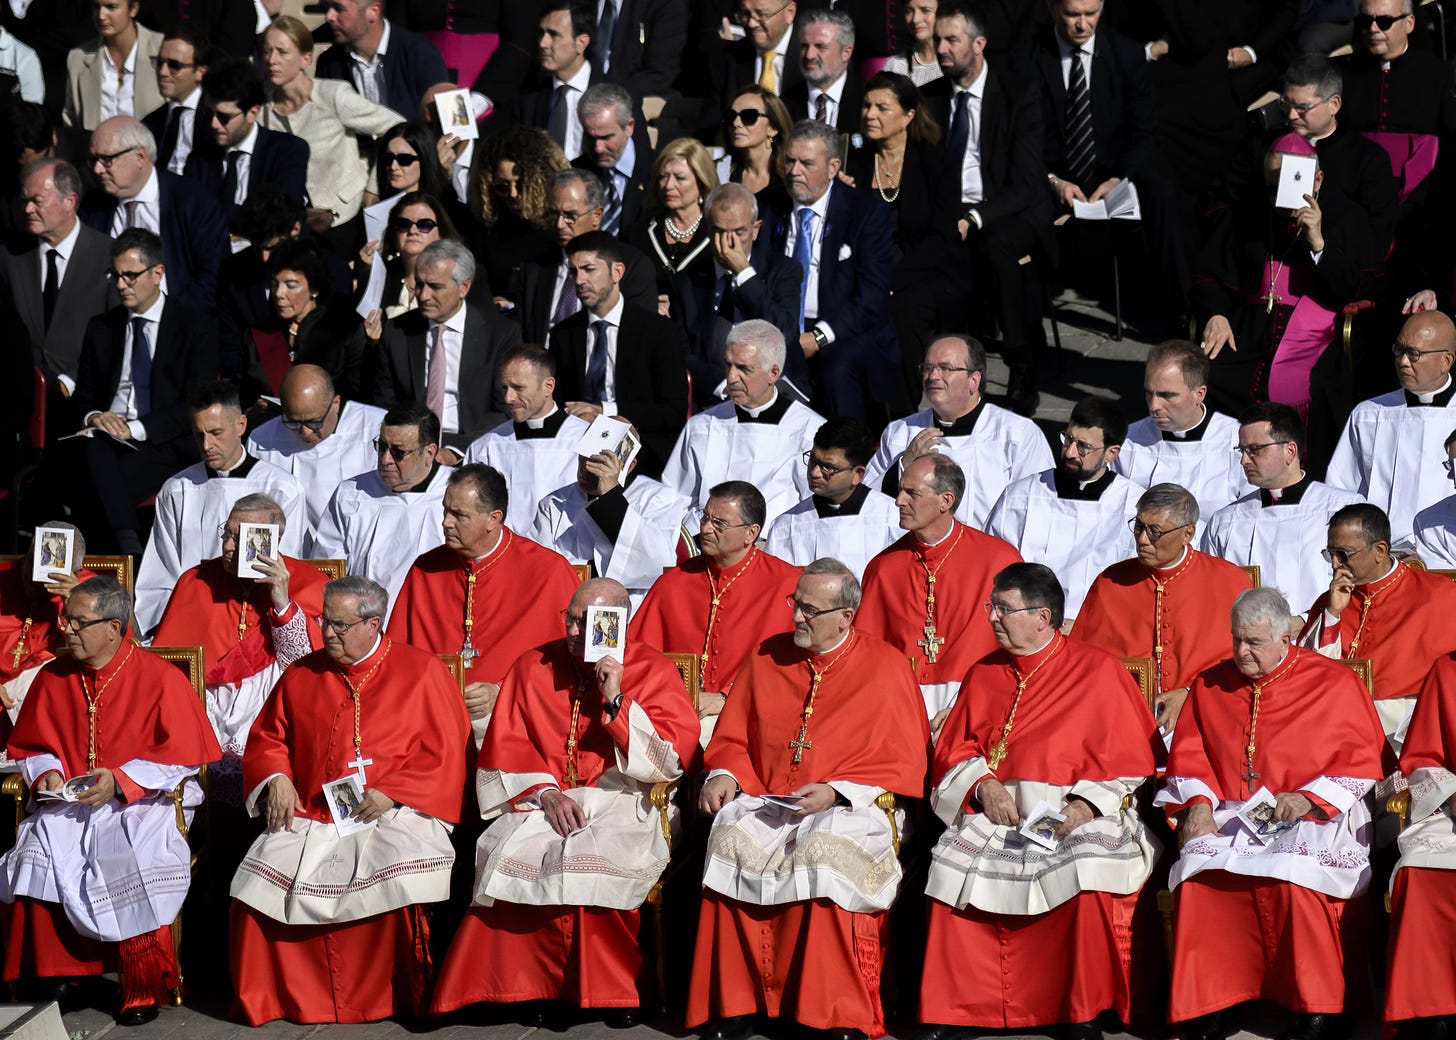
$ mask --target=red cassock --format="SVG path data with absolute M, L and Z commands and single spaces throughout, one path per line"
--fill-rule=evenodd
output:
M 269 586 L 238 578 L 226 568 L 221 557 L 205 561 L 183 573 L 170 597 L 152 642 L 158 646 L 202 645 L 208 685 L 235 683 L 266 668 L 275 659 L 271 627 L 260 623 L 272 611 Z M 315 651 L 322 648 L 322 637 L 316 619 L 322 613 L 323 589 L 329 577 L 303 561 L 284 556 L 283 560 L 289 572 L 289 596 L 307 618 L 310 642 Z M 246 632 L 239 636 L 240 618 Z
M 642 708 L 658 736 L 671 745 L 681 763 L 690 762 L 697 747 L 699 723 L 676 667 L 652 647 L 629 642 L 621 682 L 622 706 L 613 719 L 606 720 L 593 666 L 576 662 L 561 639 L 523 654 L 508 673 L 478 757 L 482 768 L 514 774 L 547 774 L 562 786 L 595 787 L 606 769 L 616 768 L 618 748 L 625 754 L 631 738 L 628 721 L 631 704 Z M 497 901 L 488 907 L 473 905 L 456 934 L 440 974 L 431 1010 L 440 1014 L 471 1003 L 562 999 L 583 1007 L 636 1007 L 639 1003 L 636 979 L 641 959 L 637 941 L 640 911 L 588 906 L 529 905 Z M 578 700 L 575 750 L 567 756 L 574 704 Z M 535 797 L 547 786 L 539 783 L 519 795 L 517 805 Z M 568 770 L 574 770 L 578 783 L 569 785 Z
M 1456 932 L 1456 870 L 1435 865 L 1401 865 L 1395 872 L 1391 894 L 1391 924 L 1384 1019 L 1388 1022 L 1456 1014 L 1456 946 L 1450 939 Z M 1456 656 L 1443 656 L 1436 661 L 1421 687 L 1400 759 L 1401 772 L 1409 779 L 1417 769 L 1452 772 L 1452 750 L 1456 748 Z M 1449 833 L 1450 823 L 1445 819 L 1430 821 L 1436 831 Z M 1440 852 L 1450 853 L 1450 838 L 1444 839 Z M 1426 822 L 1412 818 L 1413 827 Z M 1446 860 L 1456 867 L 1456 857 Z M 1427 862 L 1442 857 L 1431 855 Z
M 65 637 L 54 624 L 64 606 L 63 598 L 46 593 L 44 586 L 32 579 L 25 559 L 0 562 L 0 684 L 8 683 L 23 672 L 36 667 L 53 658 L 58 650 L 65 646 Z M 0 713 L 0 740 L 7 739 L 12 726 L 7 713 Z M 82 569 L 77 575 L 79 582 L 95 575 Z
M 1358 944 L 1368 919 L 1368 892 L 1345 900 L 1292 881 L 1208 868 L 1183 880 L 1176 889 L 1174 957 L 1169 1012 L 1171 1022 L 1192 1019 L 1248 1000 L 1267 999 L 1305 1014 L 1343 1012 L 1348 984 L 1365 972 L 1365 951 Z M 1246 801 L 1261 785 L 1274 794 L 1301 792 L 1327 814 L 1336 808 L 1307 789 L 1322 776 L 1374 782 L 1382 777 L 1383 732 L 1366 689 L 1346 665 L 1294 647 L 1288 660 L 1262 680 L 1251 778 L 1247 777 L 1253 683 L 1228 660 L 1200 674 L 1181 713 L 1167 768 L 1167 776 L 1201 781 L 1222 803 Z M 1208 797 L 1196 797 L 1184 804 L 1166 804 L 1169 816 Z M 1343 950 L 1352 943 L 1356 955 L 1347 963 Z
M 863 600 L 855 621 L 860 631 L 877 636 L 913 660 L 917 682 L 924 684 L 960 681 L 972 665 L 997 647 L 993 633 L 982 608 L 997 573 L 1009 565 L 1023 560 L 1017 550 L 1007 542 L 957 522 L 949 535 L 935 546 L 927 546 L 908 533 L 872 559 L 864 572 Z M 941 643 L 932 664 L 922 643 L 926 638 L 928 572 L 935 572 L 935 632 Z
M 795 591 L 801 570 L 755 547 L 738 563 L 722 569 L 702 555 L 664 573 L 654 584 L 631 620 L 630 637 L 670 653 L 692 653 L 702 656 L 701 690 L 727 693 L 743 661 L 767 637 L 793 629 L 792 615 L 785 598 Z M 715 597 L 720 601 L 716 611 L 711 604 Z
M 741 668 L 704 756 L 707 770 L 729 770 L 746 795 L 785 794 L 811 783 L 842 781 L 882 788 L 904 798 L 923 798 L 929 733 L 923 702 L 903 655 L 881 640 L 856 629 L 855 643 L 821 679 L 801 761 L 796 764 L 790 743 L 799 737 L 812 677 L 807 652 L 795 646 L 791 633 L 766 640 Z M 686 1016 L 689 1028 L 710 1018 L 757 1014 L 787 1017 L 812 1028 L 859 1028 L 872 1037 L 884 1034 L 880 989 L 889 913 L 852 913 L 827 898 L 763 906 L 704 890 Z
M 112 770 L 120 798 L 131 803 L 147 793 L 120 768 L 135 759 L 166 765 L 200 766 L 222 756 L 201 702 L 190 684 L 176 667 L 127 640 L 112 660 L 97 670 L 69 658 L 58 661 L 36 677 L 8 743 L 9 754 L 18 760 L 46 753 L 60 758 L 66 778 L 87 773 L 90 738 L 87 703 L 88 695 L 95 699 L 95 766 Z M 23 898 L 4 906 L 4 980 L 11 981 L 22 976 L 69 976 L 99 974 L 129 964 L 135 973 L 153 976 L 146 986 L 124 980 L 127 1006 L 148 1003 L 147 994 L 174 984 L 175 968 L 171 940 L 166 927 L 113 945 L 80 937 L 58 904 Z
M 561 613 L 580 583 L 575 571 L 563 556 L 503 527 L 498 548 L 480 560 L 468 561 L 445 545 L 420 555 L 412 565 L 395 600 L 387 629 L 392 638 L 435 653 L 461 653 L 466 638 L 465 617 L 467 593 L 471 604 L 470 644 L 475 653 L 466 663 L 465 682 L 499 683 L 518 656 L 527 650 L 561 636 Z
M 1456 651 L 1456 627 L 1449 622 L 1456 614 L 1456 583 L 1446 577 L 1397 563 L 1392 574 L 1366 585 L 1357 585 L 1340 619 L 1338 631 L 1320 629 L 1319 642 L 1322 647 L 1340 639 L 1343 658 L 1370 658 L 1374 699 L 1380 700 L 1416 694 L 1436 658 Z M 1325 592 L 1310 609 L 1307 624 L 1321 625 L 1329 593 Z
M 1229 612 L 1237 595 L 1253 586 L 1249 577 L 1240 567 L 1190 548 L 1182 562 L 1164 570 L 1150 568 L 1134 557 L 1107 568 L 1094 582 L 1072 629 L 1076 637 L 1119 657 L 1153 658 L 1155 665 L 1155 688 L 1159 691 L 1189 688 L 1198 674 L 1230 655 Z
M 470 726 L 459 689 L 442 662 L 431 654 L 384 636 L 374 654 L 352 665 L 339 665 L 324 651 L 313 652 L 292 665 L 278 682 L 250 731 L 243 763 L 245 792 L 250 794 L 269 776 L 280 773 L 292 779 L 300 800 L 299 816 L 325 823 L 333 821 L 323 794 L 323 785 L 353 770 L 355 705 L 344 675 L 359 689 L 359 729 L 366 766 L 366 788 L 376 788 L 394 801 L 451 824 L 458 822 Z M 284 1017 L 300 1022 L 354 1022 L 380 1019 L 418 1008 L 429 978 L 428 931 L 422 908 L 411 906 L 339 926 L 288 926 L 234 899 L 230 914 L 230 961 L 236 997 L 233 1014 L 254 1025 Z
M 971 906 L 960 909 L 930 899 L 921 999 L 921 1021 L 1006 1029 L 1091 1020 L 1109 1007 L 1128 1020 L 1132 922 L 1137 895 L 1085 890 L 1046 913 L 1025 916 L 993 913 Z M 1152 775 L 1156 726 L 1146 701 L 1120 661 L 1101 649 L 1057 635 L 1045 649 L 1018 659 L 1000 649 L 972 667 L 946 722 L 937 744 L 931 770 L 935 785 L 958 763 L 989 756 L 1000 741 L 1020 676 L 1030 676 L 1014 717 L 1003 760 L 993 773 L 1001 781 L 1028 781 L 1058 786 Z M 973 790 L 963 810 L 979 813 Z

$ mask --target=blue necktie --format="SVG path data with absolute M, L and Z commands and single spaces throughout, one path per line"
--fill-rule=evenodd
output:
M 598 320 L 592 323 L 593 341 L 587 369 L 586 395 L 588 402 L 600 404 L 606 400 L 606 374 L 608 353 L 607 330 L 609 323 L 605 320 Z
M 969 112 L 968 107 L 969 93 L 965 91 L 958 91 L 955 96 L 954 111 L 946 147 L 946 155 L 959 180 L 959 172 L 962 168 L 965 153 L 969 143 Z
M 594 42 L 598 44 L 597 48 L 601 64 L 601 71 L 605 73 L 609 72 L 611 67 L 611 57 L 612 39 L 617 18 L 617 12 L 614 0 L 604 0 L 600 19 L 598 25 L 598 33 Z
M 602 179 L 607 198 L 600 229 L 614 236 L 619 232 L 622 214 L 622 200 L 617 188 L 615 178 L 617 171 L 613 168 L 604 171 Z
M 132 386 L 136 411 L 139 418 L 150 413 L 150 380 L 152 360 L 146 329 L 146 319 L 139 317 L 134 317 L 131 322 L 132 326 L 132 345 L 130 379 Z
M 814 211 L 806 206 L 798 211 L 799 223 L 792 257 L 802 269 L 801 294 L 799 313 L 799 330 L 804 328 L 806 304 L 812 253 Z

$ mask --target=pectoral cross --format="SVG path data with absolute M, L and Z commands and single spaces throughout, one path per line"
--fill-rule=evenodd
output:
M 789 747 L 795 750 L 792 760 L 793 764 L 799 764 L 802 759 L 803 751 L 813 747 L 812 741 L 807 739 L 808 721 L 806 718 L 801 725 L 798 737 L 789 742 Z
M 372 765 L 374 760 L 362 758 L 362 752 L 356 751 L 355 759 L 345 764 L 355 768 L 362 787 L 365 783 L 366 779 L 365 766 Z
M 1260 778 L 1260 774 L 1253 771 L 1252 761 L 1250 760 L 1242 777 L 1248 787 L 1252 792 L 1253 788 L 1252 781 Z
M 939 648 L 945 641 L 943 637 L 937 637 L 933 621 L 927 620 L 924 630 L 924 638 L 916 644 L 925 650 L 927 663 L 936 664 Z
M 12 670 L 18 669 L 20 660 L 24 654 L 23 639 L 10 654 L 12 658 Z
M 1265 298 L 1266 302 L 1266 313 L 1271 315 L 1277 302 L 1282 301 L 1282 296 L 1277 295 L 1274 291 L 1272 284 Z
M 565 777 L 565 783 L 567 788 L 575 788 L 580 780 L 576 770 L 574 758 L 568 758 L 567 767 Z
M 463 664 L 466 669 L 470 668 L 473 661 L 476 657 L 480 656 L 480 652 L 472 646 L 468 639 L 463 646 L 460 654 Z

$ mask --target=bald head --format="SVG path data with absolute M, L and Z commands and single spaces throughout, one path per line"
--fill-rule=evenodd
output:
M 1396 373 L 1404 389 L 1414 394 L 1426 394 L 1440 390 L 1447 380 L 1456 356 L 1456 326 L 1446 314 L 1435 309 L 1411 315 L 1404 323 L 1393 346 Z
M 302 439 L 310 443 L 316 443 L 330 436 L 337 427 L 338 415 L 342 406 L 331 377 L 324 368 L 309 363 L 293 366 L 285 375 L 279 388 L 284 422 Z
M 588 606 L 606 606 L 630 608 L 630 597 L 624 586 L 613 578 L 592 578 L 582 584 L 573 595 L 568 606 L 568 612 L 574 614 L 584 612 Z

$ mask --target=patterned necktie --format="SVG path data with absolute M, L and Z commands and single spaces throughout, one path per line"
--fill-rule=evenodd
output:
M 762 53 L 762 70 L 757 82 L 760 87 L 771 93 L 777 94 L 777 77 L 774 70 L 774 62 L 779 53 L 773 50 L 767 50 Z
M 606 400 L 606 376 L 608 356 L 607 320 L 599 319 L 592 323 L 593 343 L 588 362 L 586 386 L 587 400 L 591 403 L 600 404 Z
M 617 188 L 615 179 L 616 173 L 615 168 L 603 170 L 603 181 L 607 199 L 600 228 L 613 236 L 619 233 L 622 215 L 622 200 Z
M 552 327 L 570 317 L 580 310 L 580 302 L 568 267 L 551 321 Z
M 447 359 L 443 341 L 444 325 L 436 325 L 433 330 L 433 338 L 428 365 L 425 403 L 434 414 L 443 421 L 447 371 Z
M 816 100 L 816 106 L 814 118 L 817 122 L 828 123 L 827 112 L 827 94 L 820 93 Z
M 1082 59 L 1086 52 L 1077 47 L 1072 55 L 1067 98 L 1066 137 L 1066 151 L 1071 179 L 1084 189 L 1091 187 L 1096 158 L 1089 92 L 1086 73 Z
M 132 346 L 130 378 L 136 412 L 139 418 L 150 413 L 150 377 L 152 366 L 152 358 L 146 328 L 146 319 L 134 316 L 131 321 L 132 329 Z
M 812 255 L 814 211 L 806 206 L 798 211 L 799 225 L 792 256 L 802 269 L 801 298 L 799 313 L 799 328 L 803 330 L 805 319 L 805 311 Z

